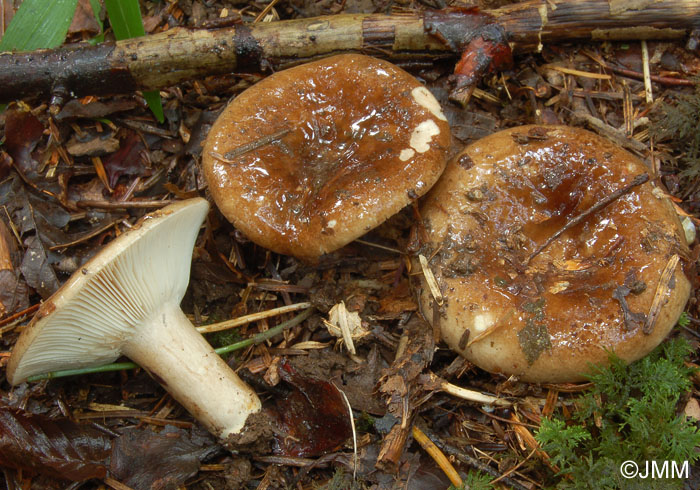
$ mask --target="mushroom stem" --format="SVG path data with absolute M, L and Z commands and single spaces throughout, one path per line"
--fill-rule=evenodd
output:
M 166 304 L 144 324 L 136 327 L 136 332 L 123 346 L 122 352 L 146 370 L 185 408 L 212 433 L 222 438 L 241 431 L 248 416 L 260 410 L 261 403 L 254 391 L 244 383 L 198 332 L 176 302 Z

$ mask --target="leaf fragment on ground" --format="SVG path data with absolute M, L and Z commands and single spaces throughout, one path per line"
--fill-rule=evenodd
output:
M 189 478 L 198 472 L 203 459 L 221 450 L 220 446 L 207 434 L 190 434 L 186 431 L 169 426 L 159 433 L 144 429 L 135 429 L 127 430 L 115 440 L 111 458 L 110 471 L 113 477 L 134 490 L 176 488 L 180 486 Z
M 347 405 L 338 389 L 330 382 L 305 377 L 300 374 L 286 361 L 281 361 L 279 371 L 281 378 L 293 387 L 292 391 L 277 403 L 271 414 L 276 421 L 279 432 L 275 437 L 273 448 L 275 453 L 287 456 L 306 457 L 318 456 L 337 449 L 352 435 L 351 425 Z
M 110 453 L 111 441 L 107 436 L 91 427 L 80 425 L 66 418 L 56 420 L 5 406 L 0 408 L 0 465 L 17 469 L 33 474 L 39 474 L 63 480 L 80 481 L 96 478 L 104 478 L 107 474 L 106 462 Z

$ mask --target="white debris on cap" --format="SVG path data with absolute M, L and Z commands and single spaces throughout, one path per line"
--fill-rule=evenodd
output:
M 420 86 L 412 90 L 411 94 L 417 103 L 430 111 L 434 116 L 443 121 L 447 121 L 447 119 L 442 111 L 440 104 L 430 91 L 426 87 Z

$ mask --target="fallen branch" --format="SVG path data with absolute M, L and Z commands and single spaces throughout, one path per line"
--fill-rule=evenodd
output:
M 398 470 L 407 440 L 412 431 L 414 416 L 426 394 L 418 382 L 420 375 L 431 362 L 435 348 L 432 332 L 428 324 L 420 316 L 414 316 L 406 324 L 396 353 L 396 357 L 389 368 L 384 371 L 380 380 L 378 390 L 385 399 L 388 413 L 394 417 L 396 421 L 384 438 L 377 458 L 376 467 L 393 473 Z
M 504 29 L 515 51 L 536 51 L 544 44 L 573 40 L 685 39 L 698 25 L 700 2 L 693 0 L 662 0 L 630 3 L 625 0 L 533 0 L 479 13 L 474 10 L 449 10 L 390 15 L 366 14 L 349 14 L 211 29 L 176 28 L 154 35 L 93 46 L 81 45 L 32 52 L 0 54 L 0 103 L 31 96 L 52 97 L 52 103 L 61 104 L 69 97 L 157 89 L 195 78 L 234 72 L 261 72 L 269 67 L 277 69 L 319 57 L 350 51 L 363 53 L 393 60 L 428 61 L 456 57 L 484 26 L 498 25 Z

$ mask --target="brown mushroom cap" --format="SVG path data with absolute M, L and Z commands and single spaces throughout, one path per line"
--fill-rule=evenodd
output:
M 253 241 L 274 251 L 312 260 L 345 245 L 378 225 L 431 188 L 444 169 L 450 138 L 449 127 L 437 101 L 414 77 L 388 62 L 361 55 L 339 55 L 278 72 L 249 88 L 232 101 L 215 122 L 204 145 L 203 168 L 212 194 L 221 212 Z
M 569 229 L 563 225 L 647 171 L 642 161 L 595 134 L 579 129 L 555 126 L 527 126 L 502 131 L 477 141 L 449 163 L 444 174 L 425 200 L 422 213 L 429 239 L 425 252 L 445 300 L 438 310 L 443 339 L 454 349 L 481 368 L 535 382 L 563 382 L 581 380 L 591 364 L 607 364 L 609 350 L 628 362 L 641 358 L 662 341 L 674 325 L 689 296 L 690 285 L 678 260 L 686 250 L 682 227 L 671 204 L 659 188 L 648 182 L 636 187 Z M 421 292 L 421 306 L 430 320 L 434 302 L 427 286 Z M 567 230 L 528 261 L 536 249 L 563 227 Z

